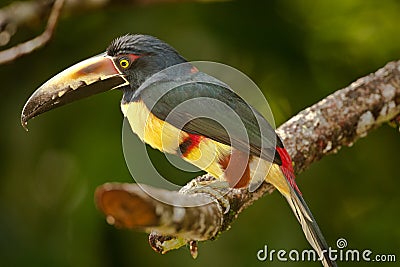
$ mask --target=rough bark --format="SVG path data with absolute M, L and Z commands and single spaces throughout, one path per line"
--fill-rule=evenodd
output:
M 400 109 L 400 61 L 387 63 L 388 64 L 374 73 L 359 79 L 351 84 L 347 87 L 337 91 L 310 107 L 305 109 L 278 128 L 277 132 L 283 138 L 285 145 L 295 164 L 295 172 L 301 172 L 308 168 L 312 163 L 320 159 L 325 155 L 338 152 L 342 146 L 351 146 L 360 138 L 367 136 L 368 133 L 386 122 L 397 121 Z
M 138 184 L 120 184 L 116 183 L 103 185 L 97 189 L 95 198 L 98 206 L 107 216 L 107 221 L 118 226 L 151 232 L 149 239 L 151 247 L 156 251 L 162 253 L 189 244 L 193 257 L 197 257 L 197 250 L 196 241 L 210 240 L 229 228 L 240 212 L 266 193 L 271 193 L 275 189 L 265 182 L 254 192 L 250 192 L 246 189 L 213 188 L 208 193 L 192 191 L 200 183 L 214 178 L 206 175 L 197 178 L 190 182 L 179 192 L 173 192 L 154 188 L 146 187 L 146 191 L 156 194 L 158 197 L 168 199 L 173 198 L 174 202 L 184 206 L 194 203 L 208 203 L 207 205 L 187 208 L 178 208 L 153 199 L 141 191 Z M 337 91 L 310 107 L 302 111 L 279 127 L 277 131 L 284 141 L 285 145 L 295 164 L 295 172 L 299 173 L 304 171 L 314 162 L 329 154 L 338 152 L 342 146 L 350 146 L 361 137 L 365 137 L 369 132 L 385 123 L 394 122 L 399 126 L 400 116 L 400 61 L 389 63 L 374 73 L 359 79 L 347 87 Z M 143 217 L 155 219 L 148 220 L 147 224 L 142 221 Z M 227 202 L 230 206 L 227 212 Z M 111 193 L 116 193 L 112 198 Z

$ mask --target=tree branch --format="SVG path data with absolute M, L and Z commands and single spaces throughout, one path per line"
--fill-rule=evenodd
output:
M 99 186 L 95 194 L 96 205 L 107 217 L 107 222 L 116 226 L 125 228 L 143 230 L 151 233 L 149 239 L 151 247 L 157 252 L 164 253 L 189 243 L 193 258 L 197 256 L 197 247 L 195 241 L 200 241 L 213 239 L 220 233 L 228 229 L 239 213 L 266 193 L 270 193 L 275 189 L 265 181 L 253 194 L 246 189 L 211 188 L 208 193 L 197 193 L 191 189 L 196 188 L 200 182 L 216 179 L 208 175 L 196 178 L 190 182 L 178 192 L 174 192 L 145 186 L 145 189 L 158 199 L 165 200 L 173 204 L 168 205 L 149 196 L 139 188 L 144 185 L 111 183 Z M 387 122 L 394 121 L 399 127 L 400 109 L 400 61 L 389 63 L 374 73 L 359 79 L 347 87 L 337 91 L 310 107 L 305 109 L 278 128 L 277 132 L 282 138 L 295 164 L 295 172 L 299 173 L 304 171 L 314 162 L 329 154 L 338 152 L 342 146 L 350 146 L 361 137 L 365 137 L 369 132 Z M 182 206 L 190 206 L 194 203 L 209 203 L 205 205 L 183 208 Z M 228 202 L 230 206 L 229 212 L 224 213 Z
M 113 5 L 144 5 L 171 2 L 192 2 L 197 0 L 120 0 L 116 1 L 108 0 L 33 0 L 29 1 L 16 1 L 0 9 L 0 47 L 8 44 L 17 31 L 18 28 L 27 27 L 45 22 L 46 18 L 48 17 L 46 29 L 42 34 L 26 42 L 18 44 L 0 52 L 0 64 L 8 63 L 18 58 L 29 54 L 45 45 L 50 41 L 52 37 L 63 6 L 65 13 L 75 14 L 87 11 L 101 9 Z
M 2 64 L 15 60 L 15 59 L 30 53 L 48 43 L 53 35 L 60 13 L 64 3 L 64 0 L 56 0 L 53 5 L 52 10 L 49 17 L 45 31 L 40 35 L 26 42 L 17 45 L 5 50 L 0 51 L 0 64 Z
M 371 74 L 359 79 L 343 89 L 339 90 L 312 106 L 302 111 L 282 125 L 277 131 L 279 135 L 283 138 L 285 145 L 295 164 L 295 172 L 301 172 L 308 168 L 313 162 L 317 161 L 327 154 L 337 153 L 342 146 L 352 146 L 358 139 L 366 136 L 371 131 L 377 128 L 386 122 L 396 120 L 400 112 L 400 61 L 388 63 L 386 66 Z

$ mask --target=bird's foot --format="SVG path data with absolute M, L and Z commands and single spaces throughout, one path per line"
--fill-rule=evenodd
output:
M 217 180 L 204 180 L 200 181 L 196 180 L 193 180 L 183 187 L 181 189 L 179 192 L 185 194 L 202 193 L 210 195 L 220 204 L 223 209 L 223 213 L 226 214 L 230 209 L 230 204 L 228 200 L 224 197 L 230 189 L 228 182 L 224 181 Z

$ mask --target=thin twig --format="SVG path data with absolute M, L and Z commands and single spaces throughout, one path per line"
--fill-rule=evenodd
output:
M 0 65 L 14 60 L 20 57 L 30 53 L 46 44 L 51 40 L 59 18 L 64 2 L 64 0 L 56 0 L 53 5 L 52 10 L 49 17 L 45 31 L 40 35 L 26 42 L 17 45 L 5 50 L 0 51 Z

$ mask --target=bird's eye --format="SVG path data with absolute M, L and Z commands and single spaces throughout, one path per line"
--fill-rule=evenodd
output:
M 125 69 L 129 67 L 130 63 L 128 59 L 124 58 L 122 59 L 120 59 L 119 62 L 120 66 Z

